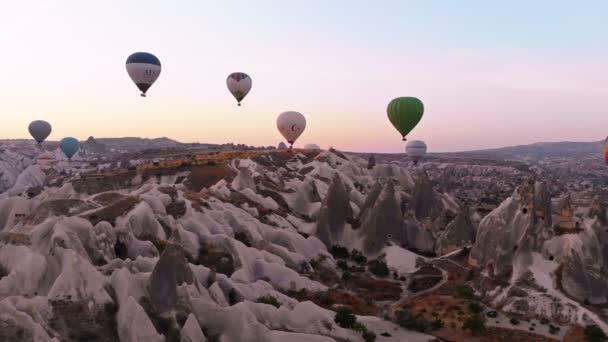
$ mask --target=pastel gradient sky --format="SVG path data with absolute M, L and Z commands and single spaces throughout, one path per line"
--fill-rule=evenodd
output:
M 295 146 L 311 142 L 351 151 L 403 152 L 403 143 L 386 118 L 386 104 L 396 96 L 417 96 L 426 104 L 425 116 L 409 138 L 426 140 L 430 151 L 454 151 L 561 140 L 582 141 L 600 140 L 608 134 L 608 1 L 496 1 L 478 0 L 362 1 L 352 0 L 262 1 L 229 1 L 23 0 L 3 3 L 0 13 L 0 64 L 4 68 L 0 77 L 0 138 L 28 138 L 27 125 L 33 119 L 46 119 L 55 127 L 50 139 L 127 136 L 156 137 L 165 136 L 186 142 L 239 143 L 275 146 L 281 139 L 274 122 L 279 113 L 288 110 L 301 111 L 307 118 L 307 128 Z M 144 100 L 126 74 L 124 63 L 129 53 L 146 50 L 161 58 L 162 74 Z M 253 89 L 240 108 L 236 106 L 224 83 L 228 74 L 234 71 L 244 71 L 253 77 Z

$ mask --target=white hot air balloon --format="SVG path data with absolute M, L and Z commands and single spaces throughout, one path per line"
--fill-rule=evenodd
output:
M 161 70 L 161 64 L 159 59 L 155 56 L 146 52 L 136 52 L 129 56 L 126 62 L 126 68 L 129 75 L 133 82 L 134 82 L 141 92 L 141 96 L 145 97 L 148 90 L 159 77 Z
M 247 94 L 248 94 L 252 87 L 252 80 L 246 73 L 236 72 L 229 75 L 226 82 L 228 88 L 231 93 L 235 98 L 237 100 L 238 106 L 241 106 L 241 102 Z
M 315 150 L 319 150 L 321 149 L 319 145 L 313 143 L 309 143 L 304 146 L 304 149 Z
M 288 111 L 280 114 L 277 119 L 277 127 L 279 131 L 290 145 L 290 150 L 293 146 L 293 144 L 302 133 L 306 127 L 306 119 L 301 113 L 293 111 Z
M 405 149 L 408 156 L 411 157 L 415 164 L 417 164 L 420 159 L 425 155 L 427 150 L 427 146 L 423 141 L 417 140 L 412 140 L 407 143 Z

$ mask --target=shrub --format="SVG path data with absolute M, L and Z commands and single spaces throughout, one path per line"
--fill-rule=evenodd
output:
M 553 335 L 557 334 L 561 329 L 560 328 L 560 327 L 552 325 L 551 323 L 549 326 L 549 333 Z
M 262 296 L 258 298 L 257 297 L 256 303 L 261 303 L 271 305 L 277 308 L 279 308 L 281 305 L 278 300 L 274 297 L 270 295 L 266 295 L 268 296 Z
M 481 305 L 475 302 L 470 302 L 468 306 L 469 311 L 474 314 L 479 314 L 482 312 L 482 308 Z
M 431 322 L 430 322 L 423 317 L 422 314 L 413 315 L 410 309 L 405 308 L 402 310 L 397 312 L 396 317 L 396 321 L 395 323 L 406 329 L 411 330 L 422 332 L 429 332 L 432 328 Z
M 585 338 L 587 342 L 602 342 L 608 340 L 608 337 L 600 327 L 594 324 L 595 325 L 589 325 L 585 327 L 584 332 Z
M 349 269 L 347 262 L 343 260 L 339 260 L 337 263 L 338 268 L 339 268 L 345 271 Z
M 464 299 L 470 300 L 474 299 L 474 293 L 473 289 L 470 286 L 464 285 L 456 288 L 455 292 L 455 296 Z
M 387 265 L 384 261 L 378 260 L 373 260 L 368 267 L 370 272 L 376 276 L 381 277 L 387 277 L 389 274 L 389 270 Z
M 433 331 L 442 329 L 444 327 L 444 323 L 440 318 L 436 318 L 431 324 L 431 328 Z
M 355 327 L 356 319 L 356 317 L 349 308 L 345 307 L 340 307 L 336 313 L 334 321 L 341 327 L 344 328 L 351 329 Z
M 462 326 L 463 330 L 470 330 L 473 335 L 476 336 L 482 335 L 486 333 L 485 323 L 481 316 L 478 314 L 474 314 L 467 319 Z
M 251 242 L 247 233 L 243 232 L 238 232 L 236 233 L 235 234 L 235 239 L 241 242 L 247 246 L 248 247 L 252 247 L 252 246 Z
M 333 245 L 330 250 L 330 252 L 335 259 L 347 259 L 349 258 L 349 254 L 348 249 L 347 249 L 344 247 L 336 245 Z
M 230 290 L 228 294 L 228 300 L 230 305 L 233 305 L 237 303 L 238 302 L 237 298 L 237 294 L 234 288 Z
M 520 321 L 519 320 L 515 318 L 511 318 L 510 321 L 511 324 L 514 325 L 519 325 L 520 323 Z
M 375 342 L 376 340 L 376 334 L 370 331 L 364 331 L 362 334 L 362 335 L 364 342 Z
M 360 265 L 363 265 L 367 263 L 367 259 L 362 253 L 355 249 L 353 249 L 351 253 L 351 259 L 356 263 Z

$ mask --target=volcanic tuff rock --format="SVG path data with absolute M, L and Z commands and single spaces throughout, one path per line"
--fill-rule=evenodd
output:
M 441 255 L 446 254 L 472 244 L 475 240 L 476 229 L 472 222 L 468 208 L 461 205 L 458 213 L 454 220 L 448 224 L 437 240 L 436 247 L 436 254 Z
M 323 201 L 317 223 L 316 236 L 329 248 L 341 238 L 347 220 L 352 219 L 353 214 L 349 198 L 349 192 L 342 180 L 340 176 L 336 173 L 333 178 L 328 191 L 327 195 Z
M 396 185 L 392 182 L 387 182 L 378 196 L 370 210 L 366 211 L 365 215 L 361 219 L 361 232 L 364 238 L 364 253 L 376 254 L 384 247 L 388 239 L 395 241 L 399 244 L 405 246 L 408 242 L 407 236 L 400 206 L 400 202 L 396 192 Z
M 421 163 L 416 173 L 395 163 L 383 163 L 382 154 L 375 157 L 381 162 L 368 170 L 368 160 L 333 150 L 318 152 L 311 151 L 244 153 L 213 164 L 147 171 L 131 170 L 128 176 L 139 181 L 116 181 L 99 192 L 75 185 L 82 180 L 65 175 L 59 185 L 54 174 L 46 173 L 38 192 L 13 196 L 5 192 L 0 199 L 0 308 L 4 314 L 0 319 L 0 337 L 6 331 L 42 341 L 67 340 L 84 332 L 72 326 L 73 318 L 63 307 L 80 311 L 97 340 L 146 341 L 199 341 L 203 340 L 262 341 L 361 341 L 359 332 L 338 327 L 334 320 L 335 312 L 299 297 L 303 292 L 319 297 L 335 285 L 344 286 L 341 270 L 327 248 L 335 244 L 361 251 L 369 258 L 383 258 L 390 269 L 409 280 L 421 266 L 417 260 L 449 264 L 448 260 L 422 258 L 411 251 L 445 253 L 472 244 L 476 215 L 473 221 L 468 212 L 475 203 L 460 201 L 480 193 L 472 184 L 478 178 L 488 185 L 494 177 L 497 191 L 504 191 L 521 175 L 503 163 L 477 163 L 468 169 L 462 161 L 448 163 L 467 184 L 467 192 L 438 191 L 435 177 L 444 167 L 441 162 Z M 555 281 L 572 297 L 595 304 L 605 298 L 605 226 L 602 222 L 602 202 L 597 200 L 587 212 L 593 197 L 581 195 L 572 201 L 572 214 L 581 221 L 581 229 L 559 233 L 553 230 L 548 186 L 528 181 L 483 219 L 470 258 L 473 263 L 514 274 L 503 291 L 517 294 L 518 304 L 497 290 L 486 295 L 503 299 L 505 311 L 525 307 L 534 315 L 553 310 L 570 321 L 581 323 L 590 313 L 569 303 L 558 302 Z M 378 317 L 360 317 L 362 323 L 377 334 L 390 330 L 394 340 L 425 341 L 428 336 L 413 335 Z M 98 184 L 115 176 L 94 175 L 89 181 Z M 279 307 L 255 302 L 273 296 Z M 358 279 L 371 279 L 367 270 L 357 275 Z M 104 325 L 92 325 L 95 317 L 101 317 Z M 407 284 L 394 279 L 395 289 Z M 498 205 L 502 195 L 490 198 Z M 109 335 L 100 333 L 107 324 Z M 373 300 L 379 308 L 387 303 Z M 48 328 L 54 321 L 59 328 Z
M 154 308 L 160 312 L 165 312 L 175 307 L 177 300 L 177 287 L 184 283 L 189 284 L 193 284 L 193 274 L 187 263 L 184 252 L 181 246 L 174 244 L 169 244 L 163 252 L 150 277 L 148 288 L 151 302 Z

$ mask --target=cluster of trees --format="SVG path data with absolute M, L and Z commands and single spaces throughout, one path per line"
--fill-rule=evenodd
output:
M 370 331 L 362 324 L 358 322 L 356 317 L 348 307 L 340 307 L 336 313 L 334 321 L 341 327 L 347 329 L 352 329 L 359 332 L 362 335 L 364 342 L 375 342 L 376 338 L 376 334 Z

